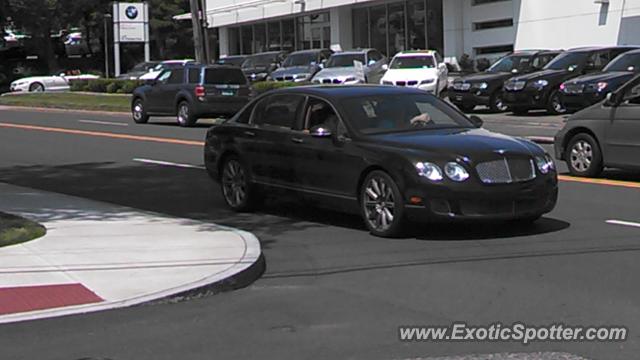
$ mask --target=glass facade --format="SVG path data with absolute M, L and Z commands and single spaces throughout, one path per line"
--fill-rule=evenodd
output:
M 250 54 L 268 51 L 281 50 L 291 51 L 304 49 L 321 48 L 329 48 L 331 41 L 330 36 L 331 32 L 328 12 L 314 14 L 264 23 L 259 23 L 228 28 L 229 46 L 229 55 L 244 54 Z
M 379 50 L 388 56 L 392 56 L 397 52 L 409 49 L 433 49 L 443 54 L 444 46 L 443 23 L 443 0 L 406 0 L 408 1 L 393 2 L 381 5 L 364 7 L 357 7 L 352 10 L 353 42 L 354 47 L 371 47 Z

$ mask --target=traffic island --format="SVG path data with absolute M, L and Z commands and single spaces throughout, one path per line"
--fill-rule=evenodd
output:
M 21 243 L 36 239 L 45 235 L 46 231 L 45 227 L 33 221 L 14 215 L 0 212 L 0 247 L 18 244 Z

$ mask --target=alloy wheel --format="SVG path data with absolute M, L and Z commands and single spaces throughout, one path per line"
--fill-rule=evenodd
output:
M 187 124 L 189 120 L 189 108 L 187 104 L 186 103 L 182 103 L 179 107 L 178 112 L 178 122 L 181 124 Z
M 571 150 L 570 157 L 571 166 L 575 169 L 580 172 L 586 172 L 590 167 L 593 161 L 593 149 L 591 145 L 587 141 L 581 140 L 574 144 Z
M 494 101 L 494 108 L 498 111 L 503 112 L 507 111 L 508 108 L 504 103 L 502 96 L 502 95 L 497 94 Z
M 141 121 L 144 115 L 144 109 L 141 101 L 137 101 L 134 105 L 133 110 L 133 117 L 135 121 Z
M 551 101 L 551 105 L 553 109 L 557 114 L 561 114 L 566 112 L 566 110 L 560 99 L 559 93 L 555 93 L 552 97 Z
M 372 228 L 382 232 L 386 231 L 392 226 L 395 216 L 395 212 L 396 204 L 392 188 L 382 177 L 374 177 L 369 180 L 366 186 L 364 193 L 364 208 L 367 221 Z
M 241 164 L 236 160 L 231 159 L 225 165 L 222 176 L 222 182 L 223 194 L 227 202 L 231 207 L 236 208 L 241 207 L 246 202 L 248 186 L 245 172 Z

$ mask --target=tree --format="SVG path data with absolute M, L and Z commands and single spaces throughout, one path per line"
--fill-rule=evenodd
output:
M 149 0 L 150 22 L 150 33 L 153 57 L 157 59 L 164 59 L 193 57 L 194 52 L 193 47 L 193 32 L 190 21 L 179 21 L 173 20 L 173 16 L 184 13 L 188 13 L 190 8 L 188 0 Z

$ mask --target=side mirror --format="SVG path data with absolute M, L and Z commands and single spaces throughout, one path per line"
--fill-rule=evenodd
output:
M 519 70 L 515 68 L 511 70 L 511 73 L 516 74 L 520 73 L 519 72 Z
M 613 93 L 612 94 L 611 92 L 606 94 L 605 100 L 603 104 L 606 106 L 610 107 L 614 107 L 618 105 L 617 102 L 617 100 Z
M 60 77 L 64 77 L 67 75 L 65 74 L 67 73 L 63 72 L 59 74 Z
M 369 60 L 369 62 L 368 62 L 367 66 L 371 66 L 375 64 L 377 62 L 374 60 Z
M 389 68 L 388 64 L 383 64 L 382 67 L 382 69 L 386 71 L 386 70 L 390 69 Z
M 330 129 L 329 129 L 323 125 L 317 125 L 310 129 L 310 135 L 313 137 L 322 138 L 331 137 L 332 133 Z
M 469 119 L 474 126 L 474 127 L 479 128 L 481 128 L 483 125 L 483 120 L 479 117 L 475 115 L 473 115 L 469 117 Z

